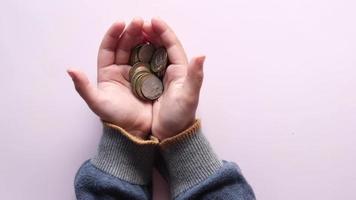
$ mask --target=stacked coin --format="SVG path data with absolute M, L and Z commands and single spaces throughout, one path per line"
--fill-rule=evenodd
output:
M 168 62 L 168 56 L 167 51 L 163 47 L 156 49 L 152 44 L 148 43 L 138 45 L 132 49 L 130 59 L 130 65 L 133 67 L 130 69 L 129 76 L 132 90 L 135 95 L 143 100 L 154 100 L 160 97 L 164 90 L 162 80 L 166 70 Z

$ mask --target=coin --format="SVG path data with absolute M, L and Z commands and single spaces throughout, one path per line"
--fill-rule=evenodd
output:
M 138 62 L 136 63 L 130 68 L 129 73 L 129 79 L 131 80 L 134 74 L 139 72 L 140 71 L 145 71 L 150 72 L 150 65 L 146 63 Z
M 152 57 L 151 63 L 151 68 L 152 72 L 154 72 L 157 76 L 161 77 L 165 74 L 163 72 L 164 70 L 165 72 L 168 61 L 168 55 L 166 50 L 164 49 L 166 48 L 160 47 L 162 48 L 158 48 L 154 53 Z
M 140 94 L 140 88 L 141 90 L 140 81 L 141 77 L 145 75 L 146 74 L 151 74 L 147 72 L 139 72 L 141 73 L 136 73 L 133 77 L 131 84 L 132 90 L 135 95 L 142 98 L 143 100 L 142 94 Z
M 143 45 L 144 44 L 140 44 L 138 45 L 131 50 L 130 58 L 129 63 L 132 67 L 135 63 L 139 62 L 138 53 L 140 49 Z
M 137 78 L 136 93 L 137 91 L 138 97 L 139 97 L 143 100 L 147 100 L 143 94 L 142 92 L 143 82 L 143 81 L 145 78 L 146 77 L 150 75 L 150 73 L 142 73 L 142 75 Z
M 161 70 L 154 73 L 154 74 L 160 78 L 163 78 L 165 74 L 166 70 Z
M 150 100 L 154 100 L 158 98 L 162 95 L 164 88 L 161 78 L 164 76 L 167 67 L 168 61 L 168 54 L 165 48 L 162 47 L 156 50 L 154 46 L 150 43 L 145 43 L 135 46 L 131 51 L 130 59 L 129 61 L 132 66 L 129 71 L 129 78 L 132 92 L 138 98 L 146 101 Z
M 149 63 L 155 51 L 155 49 L 153 45 L 149 43 L 145 43 L 147 44 L 143 44 L 138 51 L 137 56 L 140 62 Z
M 163 85 L 161 80 L 154 75 L 153 74 L 149 74 L 147 75 L 142 77 L 142 83 L 141 92 L 144 97 L 150 100 L 154 100 L 160 97 L 163 92 Z

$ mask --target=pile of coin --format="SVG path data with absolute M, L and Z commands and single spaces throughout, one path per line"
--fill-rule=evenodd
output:
M 160 97 L 164 89 L 162 79 L 165 73 L 167 67 L 168 61 L 168 55 L 166 49 L 162 47 L 157 49 L 153 45 L 149 43 L 146 43 L 138 45 L 132 49 L 129 63 L 132 67 L 129 72 L 129 76 L 131 84 L 132 92 L 138 97 L 143 100 L 154 100 Z

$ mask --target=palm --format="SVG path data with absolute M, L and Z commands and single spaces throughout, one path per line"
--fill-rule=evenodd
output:
M 153 115 L 152 132 L 158 135 L 162 135 L 171 136 L 178 132 L 182 131 L 180 127 L 187 127 L 193 121 L 195 116 L 192 111 L 194 109 L 194 105 L 187 105 L 189 104 L 186 100 L 184 85 L 186 70 L 186 66 L 182 65 L 170 65 L 167 70 L 164 80 L 165 91 L 161 97 L 153 104 Z
M 132 94 L 129 82 L 122 76 L 123 72 L 117 69 L 126 69 L 130 67 L 127 65 L 112 65 L 105 68 L 98 70 L 98 91 L 98 99 L 100 99 L 97 105 L 98 115 L 104 120 L 115 124 L 119 124 L 123 127 L 129 132 L 135 135 L 144 136 L 139 134 L 150 132 L 151 126 L 152 117 L 151 112 L 152 108 L 151 104 L 143 102 L 139 100 Z
M 164 22 L 158 19 L 152 19 L 151 23 L 146 23 L 143 28 L 144 34 L 148 40 L 160 46 L 164 46 L 167 50 L 170 62 L 172 63 L 167 69 L 163 82 L 164 86 L 164 93 L 153 105 L 153 110 L 152 133 L 161 140 L 175 135 L 190 126 L 195 121 L 195 112 L 198 104 L 199 96 L 199 92 L 202 80 L 202 65 L 204 58 L 202 57 L 193 59 L 191 63 L 188 64 L 187 57 L 181 44 L 170 27 Z
M 69 75 L 71 76 L 78 92 L 83 98 L 91 109 L 103 120 L 114 124 L 123 128 L 130 133 L 141 138 L 146 138 L 151 131 L 156 136 L 160 139 L 172 136 L 187 128 L 194 120 L 202 78 L 202 63 L 204 59 L 195 58 L 189 65 L 183 48 L 173 32 L 162 20 L 156 19 L 152 19 L 151 23 L 144 23 L 142 19 L 135 19 L 125 28 L 124 22 L 118 22 L 112 25 L 104 37 L 99 49 L 98 60 L 98 82 L 97 86 L 92 85 L 86 77 L 84 73 L 73 69 L 68 70 Z M 155 103 L 144 102 L 135 97 L 131 91 L 128 74 L 130 67 L 127 63 L 129 59 L 131 49 L 138 44 L 147 40 L 159 46 L 164 46 L 168 52 L 169 59 L 172 64 L 168 67 L 163 81 L 165 90 L 162 96 Z
M 98 83 L 96 87 L 90 84 L 84 73 L 74 70 L 67 71 L 71 76 L 79 93 L 87 103 L 90 108 L 103 120 L 119 126 L 135 136 L 146 138 L 150 132 L 152 121 L 152 104 L 143 102 L 139 100 L 132 94 L 128 80 L 128 72 L 130 67 L 128 63 L 131 48 L 142 42 L 143 37 L 142 33 L 143 19 L 135 19 L 125 28 L 124 22 L 117 22 L 112 25 L 105 35 L 100 46 L 98 56 Z

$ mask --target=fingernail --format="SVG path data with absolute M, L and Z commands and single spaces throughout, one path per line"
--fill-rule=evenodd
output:
M 74 76 L 74 71 L 73 73 L 72 69 L 67 69 L 67 73 L 73 80 Z
M 206 57 L 205 55 L 201 55 L 203 56 L 199 56 L 197 59 L 197 60 L 199 63 L 199 64 L 203 65 L 205 61 Z
M 143 19 L 141 18 L 142 17 L 136 16 L 132 19 L 132 23 L 134 21 L 143 21 Z

